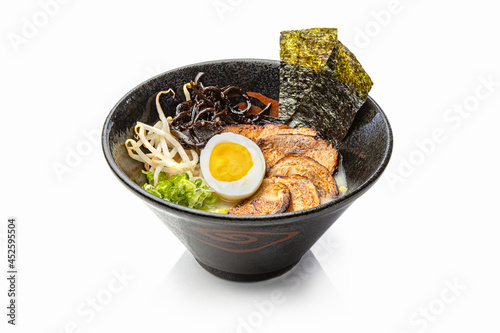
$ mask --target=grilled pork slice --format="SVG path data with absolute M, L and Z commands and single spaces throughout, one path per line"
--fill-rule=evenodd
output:
M 281 183 L 270 181 L 268 179 L 264 179 L 260 188 L 254 195 L 240 203 L 230 208 L 228 212 L 229 214 L 240 215 L 266 215 L 286 212 L 289 207 L 291 202 L 291 196 L 290 191 L 286 185 Z
M 223 132 L 230 132 L 242 135 L 256 142 L 260 139 L 271 135 L 280 134 L 300 134 L 307 135 L 316 136 L 316 131 L 311 128 L 292 128 L 286 125 L 276 124 L 265 124 L 264 126 L 252 125 L 231 125 L 224 128 Z
M 277 161 L 272 167 L 268 169 L 266 175 L 267 177 L 278 176 L 286 176 L 299 175 L 308 178 L 315 186 L 320 196 L 328 200 L 335 198 L 338 194 L 336 183 L 328 169 L 311 158 L 303 155 L 288 155 Z
M 278 134 L 261 138 L 257 143 L 261 149 L 266 161 L 266 165 L 268 168 L 273 166 L 277 161 L 287 155 L 294 154 L 300 154 L 311 158 L 327 168 L 330 173 L 332 173 L 337 165 L 338 154 L 336 149 L 330 143 L 315 136 L 304 135 L 300 134 Z
M 320 198 L 317 190 L 315 186 L 308 178 L 298 175 L 293 175 L 289 176 L 274 176 L 267 179 L 281 183 L 286 185 L 290 191 L 291 195 L 291 204 L 288 209 L 287 212 L 297 211 L 317 206 L 320 204 Z

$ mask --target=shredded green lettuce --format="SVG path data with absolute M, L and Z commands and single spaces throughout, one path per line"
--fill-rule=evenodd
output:
M 196 209 L 222 213 L 227 212 L 227 209 L 223 210 L 219 209 L 216 205 L 220 200 L 211 188 L 205 182 L 202 178 L 195 177 L 189 172 L 185 172 L 181 174 L 171 175 L 170 178 L 164 172 L 160 172 L 157 185 L 154 187 L 154 177 L 153 172 L 141 171 L 146 175 L 148 182 L 143 185 L 144 189 L 152 194 L 176 204 Z

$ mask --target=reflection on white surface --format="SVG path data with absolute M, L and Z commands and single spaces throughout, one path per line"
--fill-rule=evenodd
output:
M 334 286 L 311 251 L 307 252 L 298 264 L 284 275 L 269 280 L 257 282 L 236 282 L 224 280 L 209 273 L 198 264 L 187 250 L 180 258 L 158 288 L 155 303 L 159 311 L 164 313 L 169 326 L 176 322 L 176 327 L 183 327 L 189 330 L 203 327 L 204 331 L 231 332 L 263 332 L 281 330 L 285 328 L 304 329 L 314 327 L 324 327 L 344 311 L 342 302 Z

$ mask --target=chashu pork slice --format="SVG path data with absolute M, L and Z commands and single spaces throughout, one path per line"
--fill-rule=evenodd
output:
M 268 168 L 266 175 L 267 177 L 278 176 L 286 176 L 299 175 L 308 178 L 315 186 L 319 195 L 327 200 L 337 197 L 338 193 L 337 187 L 334 179 L 328 169 L 311 158 L 303 155 L 288 155 L 279 160 L 270 168 Z
M 257 143 L 261 149 L 265 159 L 267 168 L 271 167 L 279 160 L 287 155 L 294 154 L 304 155 L 311 158 L 327 168 L 329 173 L 333 173 L 338 163 L 338 154 L 336 149 L 328 142 L 318 137 L 299 134 L 278 134 L 260 138 Z
M 223 132 L 229 132 L 237 134 L 242 135 L 256 142 L 260 139 L 269 136 L 277 134 L 300 134 L 307 135 L 316 136 L 316 131 L 311 128 L 292 128 L 286 125 L 278 124 L 265 124 L 264 126 L 254 125 L 244 125 L 229 125 L 224 128 Z
M 286 212 L 289 207 L 291 202 L 291 196 L 290 191 L 286 185 L 281 183 L 271 181 L 267 179 L 264 179 L 260 187 L 254 195 L 240 203 L 232 207 L 228 211 L 229 214 L 240 215 L 266 215 Z
M 303 176 L 297 175 L 292 175 L 290 176 L 274 176 L 267 178 L 267 179 L 284 184 L 287 186 L 290 191 L 291 195 L 291 203 L 287 211 L 288 212 L 297 211 L 306 209 L 314 207 L 320 205 L 320 197 L 318 192 L 314 184 L 307 178 Z

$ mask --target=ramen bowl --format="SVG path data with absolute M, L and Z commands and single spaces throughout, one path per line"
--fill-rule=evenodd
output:
M 113 173 L 123 185 L 145 203 L 186 247 L 202 267 L 212 274 L 225 279 L 241 281 L 257 281 L 279 276 L 294 266 L 315 243 L 352 204 L 375 184 L 388 164 L 392 152 L 393 140 L 389 122 L 382 110 L 370 96 L 360 109 L 346 137 L 337 147 L 342 157 L 349 190 L 346 194 L 326 204 L 300 211 L 261 216 L 221 214 L 192 209 L 169 202 L 146 191 L 140 186 L 146 181 L 141 172 L 143 164 L 130 158 L 124 144 L 127 139 L 133 137 L 133 129 L 137 121 L 153 125 L 159 118 L 154 105 L 154 97 L 157 92 L 189 82 L 200 72 L 205 72 L 204 85 L 235 85 L 247 91 L 255 91 L 278 101 L 279 94 L 279 60 L 236 59 L 199 63 L 171 70 L 145 81 L 126 94 L 113 108 L 106 119 L 102 134 L 102 146 L 105 157 Z M 175 105 L 162 107 L 167 117 L 175 112 Z

